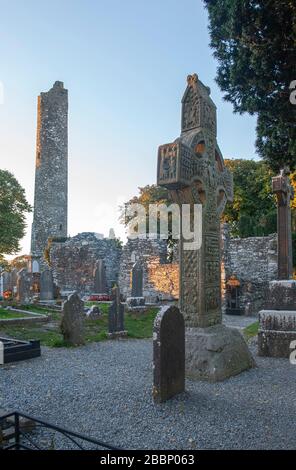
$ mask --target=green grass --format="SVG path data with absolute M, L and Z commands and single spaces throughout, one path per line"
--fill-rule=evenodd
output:
M 128 332 L 128 336 L 132 338 L 148 338 L 152 337 L 153 326 L 154 320 L 159 310 L 158 308 L 149 308 L 146 312 L 142 313 L 135 314 L 135 313 L 128 312 L 125 317 L 125 327 Z
M 40 340 L 42 345 L 52 347 L 56 347 L 67 346 L 63 340 L 63 336 L 57 331 L 53 330 L 51 331 L 42 329 L 39 325 L 33 324 L 29 326 L 23 327 L 16 326 L 14 327 L 7 326 L 1 327 L 1 335 L 15 338 L 21 340 Z
M 40 340 L 41 345 L 52 347 L 62 347 L 68 346 L 64 341 L 59 327 L 60 321 L 60 313 L 49 311 L 54 323 L 49 328 L 46 324 L 42 325 L 35 323 L 24 326 L 12 326 L 6 325 L 0 327 L 0 335 L 7 336 L 22 340 L 29 340 L 33 339 Z M 125 327 L 128 332 L 128 337 L 141 339 L 152 337 L 153 323 L 159 308 L 149 308 L 141 313 L 135 313 L 127 312 L 125 315 Z M 96 320 L 85 319 L 85 339 L 86 343 L 103 341 L 108 339 L 108 314 L 109 304 L 100 303 L 99 306 L 103 316 Z M 28 310 L 34 311 L 29 306 Z
M 23 318 L 25 314 L 17 312 L 14 312 L 0 308 L 0 320 L 3 319 L 12 319 Z
M 246 340 L 248 340 L 257 335 L 258 334 L 259 322 L 257 321 L 253 323 L 246 327 L 243 331 L 244 337 L 245 335 Z

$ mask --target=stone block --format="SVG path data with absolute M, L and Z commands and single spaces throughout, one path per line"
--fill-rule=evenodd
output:
M 255 362 L 242 335 L 238 330 L 220 325 L 204 328 L 186 328 L 186 374 L 189 378 L 213 382 L 221 381 L 256 366 Z
M 269 310 L 287 310 L 296 311 L 296 280 L 277 280 L 269 283 L 269 289 L 267 303 L 266 308 Z
M 258 355 L 261 356 L 285 358 L 289 358 L 291 352 L 290 345 L 292 341 L 296 340 L 296 311 L 287 310 L 283 311 L 269 310 L 264 310 L 259 312 L 258 350 Z

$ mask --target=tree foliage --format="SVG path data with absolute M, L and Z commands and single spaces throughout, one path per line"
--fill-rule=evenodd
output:
M 13 254 L 20 250 L 19 243 L 25 234 L 26 222 L 26 214 L 32 210 L 26 199 L 25 192 L 24 190 L 15 178 L 10 172 L 4 170 L 0 170 L 0 257 Z
M 276 232 L 277 228 L 277 218 L 276 201 L 271 189 L 271 179 L 274 174 L 269 168 L 265 162 L 259 161 L 239 159 L 225 161 L 226 166 L 230 169 L 233 174 L 234 182 L 234 200 L 232 204 L 228 204 L 223 215 L 223 221 L 230 223 L 231 235 L 238 237 L 263 236 Z
M 265 161 L 258 161 L 242 159 L 226 159 L 225 164 L 233 174 L 234 182 L 234 201 L 226 206 L 224 213 L 221 220 L 230 224 L 231 235 L 237 237 L 265 236 L 277 232 L 277 212 L 276 199 L 272 192 L 272 178 L 276 173 L 269 167 Z M 154 185 L 149 185 L 139 188 L 139 195 L 133 197 L 125 204 L 136 203 L 143 204 L 146 210 L 147 218 L 149 211 L 149 204 L 163 204 L 170 205 L 171 203 L 168 196 L 168 192 L 165 188 Z M 296 218 L 296 172 L 291 175 L 291 182 L 295 189 L 295 194 L 292 203 L 292 212 L 294 222 Z M 126 226 L 129 220 L 125 218 L 125 206 L 122 206 L 120 219 Z M 292 229 L 295 231 L 295 222 Z
M 294 170 L 296 166 L 296 106 L 290 103 L 290 83 L 296 79 L 296 66 L 295 62 L 296 46 L 296 2 L 291 0 L 204 0 L 209 16 L 209 27 L 211 38 L 211 46 L 214 50 L 214 55 L 218 60 L 217 83 L 225 94 L 224 98 L 233 104 L 235 112 L 257 114 L 257 139 L 256 144 L 259 155 L 269 163 L 270 167 L 277 171 L 282 167 L 287 165 Z
M 161 204 L 170 205 L 171 203 L 168 196 L 168 191 L 166 188 L 158 186 L 154 184 L 152 185 L 147 185 L 143 187 L 138 187 L 139 194 L 133 197 L 122 206 L 120 208 L 120 222 L 127 226 L 131 218 L 126 213 L 126 206 L 133 204 L 139 204 L 143 205 L 146 211 L 147 223 L 147 231 L 149 227 L 148 221 L 149 209 L 149 204 Z

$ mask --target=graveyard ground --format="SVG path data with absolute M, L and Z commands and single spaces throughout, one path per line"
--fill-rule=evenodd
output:
M 63 339 L 60 329 L 61 313 L 57 311 L 43 308 L 34 305 L 22 306 L 23 309 L 36 313 L 49 314 L 51 318 L 49 322 L 41 324 L 37 322 L 29 325 L 19 325 L 15 326 L 7 325 L 0 325 L 0 336 L 15 338 L 21 340 L 40 340 L 42 346 L 59 347 L 68 346 Z M 129 338 L 148 338 L 152 336 L 152 330 L 154 319 L 159 309 L 151 307 L 146 309 L 144 313 L 126 313 L 125 318 L 125 324 Z M 102 314 L 101 318 L 97 320 L 86 319 L 85 323 L 85 339 L 86 343 L 107 340 L 108 326 L 108 309 L 109 305 L 100 303 L 100 307 Z M 16 312 L 8 311 L 4 309 L 0 309 L 0 319 L 24 317 L 24 315 Z
M 293 420 L 296 411 L 295 392 L 296 368 L 285 359 L 256 358 L 258 367 L 223 382 L 213 384 L 187 380 L 185 393 L 163 404 L 153 405 L 151 394 L 152 380 L 152 339 L 93 342 L 78 348 L 42 348 L 42 357 L 6 366 L 0 368 L 0 408 L 21 410 L 25 412 L 124 448 L 169 449 L 295 449 L 295 424 Z M 59 440 L 49 441 L 43 436 L 43 443 L 58 448 L 62 444 Z M 250 342 L 251 351 L 256 355 L 256 336 Z

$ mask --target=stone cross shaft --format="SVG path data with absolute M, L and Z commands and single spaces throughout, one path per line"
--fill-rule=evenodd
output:
M 192 214 L 194 204 L 202 204 L 202 247 L 197 250 L 187 250 L 181 233 L 180 238 L 180 307 L 187 327 L 208 327 L 222 322 L 221 299 L 220 220 L 227 201 L 233 201 L 233 186 L 232 175 L 225 166 L 223 158 L 216 141 L 216 108 L 210 97 L 210 90 L 202 84 L 195 73 L 187 79 L 188 84 L 182 102 L 182 130 L 181 135 L 175 142 L 160 146 L 158 153 L 158 185 L 168 188 L 172 200 L 180 205 L 185 204 L 190 204 Z
M 293 273 L 292 250 L 292 240 L 291 217 L 291 207 L 290 203 L 294 196 L 294 192 L 289 180 L 289 177 L 286 170 L 282 170 L 279 175 L 272 179 L 272 185 L 273 193 L 276 194 L 278 211 L 277 225 L 278 239 L 278 280 L 288 280 L 292 278 Z

